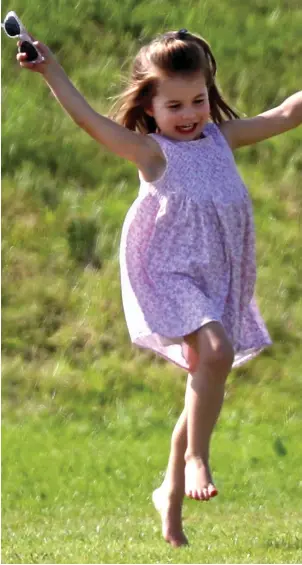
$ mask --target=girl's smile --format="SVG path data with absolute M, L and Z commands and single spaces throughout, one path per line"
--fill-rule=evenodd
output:
M 195 124 L 191 124 L 184 126 L 176 126 L 176 129 L 177 131 L 187 135 L 188 134 L 190 134 L 194 132 L 198 124 L 196 122 Z

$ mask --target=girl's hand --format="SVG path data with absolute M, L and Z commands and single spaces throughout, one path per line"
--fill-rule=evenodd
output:
M 16 58 L 19 62 L 21 67 L 36 72 L 46 75 L 52 67 L 59 66 L 53 54 L 49 48 L 44 44 L 38 41 L 34 41 L 34 39 L 31 35 L 31 37 L 33 44 L 39 51 L 44 58 L 44 61 L 39 63 L 27 62 L 27 53 L 17 53 Z M 20 47 L 22 42 L 18 41 L 17 45 Z

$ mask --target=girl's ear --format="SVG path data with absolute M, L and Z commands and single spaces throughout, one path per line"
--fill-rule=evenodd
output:
M 154 117 L 154 113 L 151 105 L 150 107 L 149 107 L 145 109 L 145 113 L 151 117 Z

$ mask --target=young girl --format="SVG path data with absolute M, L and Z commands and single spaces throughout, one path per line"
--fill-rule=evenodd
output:
M 128 211 L 122 231 L 120 255 L 122 295 L 126 319 L 132 341 L 138 346 L 150 349 L 186 370 L 188 377 L 184 408 L 172 434 L 170 457 L 163 485 L 153 493 L 153 501 L 161 516 L 164 539 L 174 546 L 185 545 L 187 540 L 182 528 L 181 513 L 184 494 L 196 500 L 208 500 L 218 494 L 209 467 L 210 438 L 223 403 L 225 382 L 231 369 L 249 360 L 272 343 L 253 296 L 256 276 L 254 230 L 250 198 L 236 168 L 232 152 L 235 148 L 255 143 L 298 126 L 302 121 L 302 92 L 292 95 L 279 106 L 250 119 L 240 119 L 223 99 L 215 83 L 216 63 L 209 45 L 204 39 L 185 30 L 163 34 L 141 49 L 136 57 L 129 86 L 119 99 L 115 116 L 118 123 L 95 112 L 72 84 L 48 48 L 40 42 L 34 42 L 46 60 L 40 64 L 26 63 L 26 54 L 17 54 L 21 66 L 41 73 L 58 101 L 77 124 L 109 150 L 134 163 L 139 170 L 140 188 L 137 198 Z

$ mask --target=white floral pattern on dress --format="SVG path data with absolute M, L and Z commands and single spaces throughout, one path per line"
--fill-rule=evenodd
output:
M 188 366 L 183 356 L 181 344 L 184 336 L 196 330 L 210 321 L 217 321 L 222 324 L 232 343 L 235 351 L 234 368 L 250 359 L 272 343 L 254 298 L 256 276 L 254 222 L 250 197 L 237 169 L 232 152 L 216 124 L 208 123 L 204 129 L 204 137 L 190 142 L 175 141 L 158 134 L 151 134 L 161 147 L 167 160 L 167 165 L 161 179 L 149 184 L 139 174 L 141 183 L 139 193 L 126 215 L 121 236 L 120 255 L 121 281 L 123 304 L 126 320 L 132 342 L 138 346 L 150 349 L 186 370 Z

